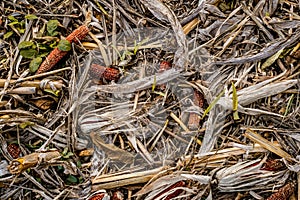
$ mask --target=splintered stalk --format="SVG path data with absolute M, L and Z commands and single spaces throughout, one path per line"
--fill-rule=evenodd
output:
M 51 69 L 69 52 L 60 50 L 56 47 L 47 57 L 40 66 L 36 73 L 39 74 L 43 73 L 50 70 Z M 68 36 L 67 36 L 66 40 L 70 42 L 71 43 L 77 43 L 81 40 L 85 38 L 89 31 L 88 27 L 86 25 L 82 25 L 75 30 Z
M 61 156 L 61 154 L 56 150 L 51 150 L 51 151 L 36 153 L 32 153 L 16 159 L 12 160 L 9 166 L 8 165 L 8 170 L 9 170 L 11 174 L 17 174 L 21 173 L 26 170 L 32 167 L 34 167 L 40 164 L 46 164 L 52 161 L 58 160 Z
M 33 87 L 40 88 L 41 81 L 37 80 L 33 81 L 25 81 L 21 83 L 18 84 L 19 87 Z M 62 81 L 51 81 L 51 85 L 52 83 L 54 87 L 58 89 L 62 89 L 63 86 L 64 88 L 64 85 Z M 7 80 L 5 79 L 0 79 L 0 88 L 4 87 L 4 85 Z M 10 79 L 9 84 L 14 84 L 19 81 L 16 80 L 11 80 Z M 48 82 L 45 87 L 47 89 L 51 89 L 49 82 Z
M 15 88 L 13 89 L 8 91 L 7 93 L 10 94 L 21 94 L 25 95 L 32 94 L 36 94 L 36 87 L 18 87 L 20 88 Z
M 106 174 L 98 176 L 92 179 L 92 191 L 96 191 L 100 189 L 111 189 L 120 187 L 132 184 L 138 184 L 145 183 L 152 179 L 154 177 L 159 173 L 164 172 L 162 171 L 167 170 L 167 167 L 159 167 L 161 168 L 156 168 L 151 170 L 135 172 L 128 173 L 124 173 Z

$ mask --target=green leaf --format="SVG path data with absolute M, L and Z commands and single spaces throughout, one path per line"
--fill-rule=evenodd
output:
M 35 73 L 38 69 L 41 63 L 42 63 L 42 58 L 40 57 L 36 57 L 38 58 L 35 58 L 30 62 L 29 67 L 31 73 Z
M 232 88 L 233 92 L 232 96 L 233 102 L 233 112 L 234 110 L 233 114 L 234 120 L 239 120 L 240 118 L 239 119 L 237 108 L 238 110 L 238 100 L 236 88 L 233 82 L 232 83 Z
M 34 58 L 37 53 L 37 51 L 33 49 L 22 49 L 20 52 L 21 55 L 25 58 Z
M 2 38 L 7 39 L 13 35 L 13 33 L 14 32 L 11 31 L 7 32 L 5 35 L 4 33 L 4 37 Z
M 15 21 L 8 23 L 9 26 L 14 25 L 20 23 L 18 21 Z
M 66 180 L 70 183 L 77 183 L 78 179 L 74 176 L 72 175 L 68 175 L 67 179 Z
M 67 154 L 68 150 L 68 147 L 65 147 L 63 151 L 61 153 L 63 156 Z
M 261 67 L 261 69 L 264 69 L 272 65 L 279 57 L 283 51 L 285 49 L 282 49 L 280 50 L 276 53 L 270 57 L 265 61 Z
M 16 28 L 20 34 L 21 34 L 25 33 L 25 29 L 23 28 Z
M 71 49 L 71 43 L 67 40 L 60 40 L 58 44 L 58 49 L 61 51 L 70 51 Z
M 66 159 L 67 159 L 74 155 L 72 152 L 68 152 L 67 154 L 62 157 Z
M 48 89 L 44 89 L 45 92 L 52 94 L 58 97 L 60 93 L 60 90 L 52 91 L 54 90 Z
M 39 18 L 37 16 L 32 14 L 29 14 L 24 17 L 29 20 L 33 20 Z
M 206 110 L 204 112 L 202 116 L 202 119 L 208 114 L 213 107 L 214 107 L 221 97 L 222 96 L 224 95 L 225 91 L 224 89 L 210 104 Z
M 43 58 L 44 57 L 45 57 L 50 53 L 48 52 L 40 52 L 38 56 Z
M 82 164 L 80 160 L 79 159 L 76 163 L 76 166 L 80 168 L 82 167 Z
M 164 97 L 165 95 L 165 93 L 161 92 L 153 91 L 154 94 L 157 94 Z
M 52 36 L 56 35 L 58 33 L 54 30 L 56 30 L 59 24 L 59 21 L 57 20 L 49 20 L 47 24 L 47 32 Z
M 156 76 L 154 74 L 154 80 L 152 86 L 152 93 L 155 89 L 156 85 Z
M 28 122 L 24 122 L 20 124 L 19 123 L 19 127 L 22 129 L 24 129 L 28 126 L 33 126 L 34 124 L 34 122 L 26 121 Z
M 54 48 L 56 48 L 56 44 L 57 44 L 55 40 L 54 42 L 49 45 L 49 47 Z
M 47 47 L 44 45 L 38 44 L 39 51 L 40 50 L 47 50 Z
M 135 56 L 137 52 L 142 45 L 146 43 L 149 39 L 150 38 L 146 38 L 141 41 L 142 42 L 136 43 L 136 41 L 134 41 L 134 45 L 135 43 L 134 48 L 134 52 L 133 52 Z
M 292 102 L 294 98 L 294 94 L 292 94 L 288 101 L 285 111 L 284 116 L 288 116 L 287 115 L 289 111 L 291 106 L 292 106 Z
M 18 46 L 19 49 L 22 50 L 20 49 L 25 49 L 33 46 L 35 44 L 31 41 L 25 41 L 21 42 Z
M 18 21 L 15 17 L 11 16 L 8 16 L 8 19 L 13 22 L 18 22 Z
M 23 19 L 20 23 L 19 21 L 19 25 L 22 27 L 25 27 L 25 21 Z

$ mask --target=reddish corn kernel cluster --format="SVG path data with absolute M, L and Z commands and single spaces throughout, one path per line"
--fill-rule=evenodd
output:
M 160 64 L 159 71 L 157 72 L 161 73 L 167 70 L 171 69 L 171 67 L 172 67 L 170 62 L 166 61 L 162 61 Z M 159 89 L 163 90 L 167 87 L 166 86 L 164 83 L 163 85 L 159 85 L 158 88 L 161 88 Z
M 293 193 L 295 188 L 293 187 L 295 187 L 293 183 L 289 183 L 279 189 L 278 192 L 277 192 L 273 194 L 269 197 L 268 196 L 267 200 L 285 200 L 289 199 L 289 198 Z
M 88 200 L 102 200 L 104 198 L 105 194 L 106 193 L 98 193 L 100 194 L 96 194 L 89 198 Z
M 124 200 L 124 196 L 122 192 L 120 191 L 115 191 L 113 194 L 112 200 Z
M 15 159 L 18 158 L 21 152 L 20 148 L 17 144 L 12 143 L 11 145 L 10 143 L 7 147 L 7 150 L 10 155 Z
M 200 120 L 199 116 L 195 113 L 191 113 L 189 117 L 188 126 L 189 128 L 193 129 L 197 129 L 199 125 L 200 121 Z M 204 103 L 204 98 L 203 94 L 195 90 L 194 93 L 193 102 L 195 105 L 200 107 L 201 108 L 203 107 Z
M 102 79 L 100 78 L 105 78 L 107 80 L 112 81 L 110 80 L 115 80 L 115 81 L 119 79 L 120 75 L 120 73 L 118 69 L 113 68 L 109 67 L 105 67 L 97 64 L 92 64 L 90 68 L 90 75 L 95 78 Z
M 166 61 L 162 61 L 160 64 L 159 72 L 161 72 L 165 71 L 169 69 L 171 69 L 171 67 L 172 67 L 170 62 Z
M 284 169 L 285 167 L 284 163 L 282 161 L 273 159 L 270 159 L 266 161 L 266 162 L 261 169 L 263 170 L 272 171 L 276 171 Z

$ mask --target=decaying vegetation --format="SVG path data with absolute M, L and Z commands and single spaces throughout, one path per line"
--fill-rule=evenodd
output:
M 0 163 L 0 199 L 7 199 L 196 199 L 300 199 L 299 151 L 300 145 L 300 80 L 300 2 L 296 0 L 253 0 L 249 1 L 225 0 L 174 1 L 170 0 L 71 0 L 67 1 L 27 0 L 14 1 L 2 0 L 0 10 L 0 140 L 1 144 Z

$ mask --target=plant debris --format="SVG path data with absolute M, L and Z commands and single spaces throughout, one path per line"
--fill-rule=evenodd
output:
M 145 0 L 127 1 L 123 0 L 41 1 L 12 1 L 2 0 L 0 12 L 0 120 L 0 199 L 81 199 L 100 200 L 145 199 L 149 200 L 168 199 L 298 199 L 300 188 L 299 164 L 300 132 L 300 15 L 300 0 L 277 1 L 263 0 L 244 1 L 232 0 L 201 0 L 197 1 Z

